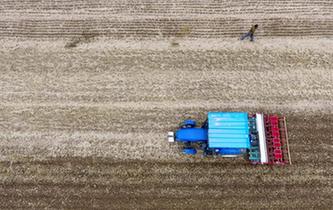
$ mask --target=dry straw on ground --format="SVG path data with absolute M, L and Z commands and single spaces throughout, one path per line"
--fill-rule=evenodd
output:
M 333 95 L 332 4 L 331 0 L 295 1 L 189 1 L 185 0 L 99 1 L 26 1 L 3 1 L 1 9 L 0 38 L 0 209 L 34 208 L 77 209 L 128 209 L 135 208 L 169 209 L 260 208 L 267 209 L 276 208 L 329 209 L 332 205 L 332 184 Z M 287 117 L 293 166 L 282 167 L 250 166 L 242 160 L 228 160 L 220 158 L 191 158 L 181 155 L 178 147 L 169 145 L 165 137 L 166 131 L 175 130 L 180 121 L 188 117 L 204 120 L 207 111 L 260 111 L 282 113 Z M 239 37 L 253 23 L 259 23 L 258 39 L 254 43 L 237 41 Z

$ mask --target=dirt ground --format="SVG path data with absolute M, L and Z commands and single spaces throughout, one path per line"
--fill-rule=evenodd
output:
M 35 1 L 29 0 L 14 4 L 10 1 L 2 1 L 0 28 L 0 169 L 0 209 L 243 209 L 331 209 L 333 197 L 332 186 L 333 164 L 332 160 L 333 142 L 333 6 L 331 1 L 274 1 L 230 1 L 155 1 L 141 0 L 136 3 L 132 1 Z M 240 159 L 187 157 L 182 155 L 178 146 L 167 142 L 166 133 L 175 129 L 182 120 L 189 117 L 203 121 L 208 111 L 236 111 L 281 113 L 287 116 L 292 165 L 282 167 L 252 166 Z M 254 21 L 264 24 L 254 43 L 237 40 L 240 34 Z

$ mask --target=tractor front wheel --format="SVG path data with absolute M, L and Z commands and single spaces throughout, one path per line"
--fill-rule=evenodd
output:
M 195 155 L 197 152 L 198 151 L 194 148 L 184 148 L 183 150 L 183 154 L 188 155 Z

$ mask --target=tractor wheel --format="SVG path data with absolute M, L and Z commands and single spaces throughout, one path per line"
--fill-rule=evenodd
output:
M 192 128 L 196 126 L 196 121 L 194 120 L 184 120 L 181 126 L 181 128 Z
M 194 148 L 184 148 L 183 150 L 183 154 L 188 155 L 195 155 L 197 152 L 198 151 Z

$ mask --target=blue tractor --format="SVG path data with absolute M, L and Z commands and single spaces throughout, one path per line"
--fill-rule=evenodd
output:
M 245 112 L 209 112 L 207 119 L 201 126 L 198 126 L 195 120 L 184 120 L 176 132 L 168 132 L 168 142 L 177 142 L 183 145 L 183 153 L 187 155 L 195 155 L 199 149 L 204 156 L 211 155 L 219 155 L 225 157 L 235 157 L 242 156 L 254 164 L 291 164 L 285 117 L 274 115 L 268 115 L 259 113 L 255 114 L 249 114 Z
M 206 121 L 199 128 L 196 124 L 196 121 L 192 120 L 185 120 L 180 127 L 175 133 L 171 132 L 168 133 L 168 139 L 170 143 L 176 141 L 184 144 L 183 153 L 186 154 L 192 155 L 196 154 L 198 149 L 203 150 L 203 155 L 221 155 L 225 157 L 232 157 L 244 155 L 250 146 L 248 122 L 248 117 L 247 113 L 225 112 L 210 112 Z

